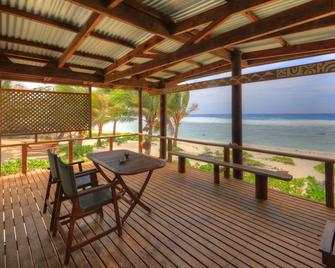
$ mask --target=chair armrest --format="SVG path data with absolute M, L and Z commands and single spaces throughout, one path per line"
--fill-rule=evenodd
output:
M 82 160 L 78 160 L 80 161 L 76 161 L 68 164 L 73 166 L 74 165 L 78 165 L 80 173 L 82 171 L 83 171 L 82 167 L 82 163 L 84 163 L 84 161 Z
M 79 177 L 81 176 L 94 174 L 98 173 L 98 170 L 96 169 L 89 169 L 91 170 L 86 170 L 78 172 L 75 173 L 75 177 Z
M 115 187 L 115 183 L 109 183 L 107 184 L 101 185 L 94 187 L 78 192 L 76 196 L 79 197 L 95 192 L 97 192 L 107 188 Z

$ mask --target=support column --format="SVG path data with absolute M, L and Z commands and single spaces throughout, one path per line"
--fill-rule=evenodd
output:
M 167 111 L 166 104 L 167 106 L 166 100 L 167 96 L 165 95 L 160 95 L 160 136 L 166 137 L 167 133 Z M 166 139 L 162 139 L 161 137 L 160 142 L 160 158 L 165 159 L 166 157 Z
M 90 86 L 88 87 L 89 99 L 89 135 L 88 133 L 89 138 L 92 138 L 92 119 L 93 121 L 92 114 L 92 87 Z
M 142 153 L 142 146 L 143 136 L 141 135 L 143 132 L 143 108 L 142 93 L 142 89 L 138 89 L 138 133 L 140 134 L 138 137 L 138 149 L 139 153 Z
M 242 85 L 241 84 L 237 85 L 233 85 L 232 88 L 232 143 L 242 146 L 243 142 L 242 133 Z M 241 75 L 241 52 L 238 50 L 234 50 L 232 54 L 232 76 Z M 234 149 L 233 152 L 233 162 L 235 163 L 242 164 L 242 151 Z M 243 175 L 242 171 L 234 170 L 233 176 L 238 179 L 243 179 Z

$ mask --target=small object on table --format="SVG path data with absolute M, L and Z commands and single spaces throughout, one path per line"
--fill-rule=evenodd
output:
M 128 159 L 129 161 L 129 153 L 127 152 L 126 151 L 124 155 L 127 161 Z
M 121 158 L 120 157 L 119 162 L 120 164 L 124 164 L 127 160 L 127 158 L 125 156 Z

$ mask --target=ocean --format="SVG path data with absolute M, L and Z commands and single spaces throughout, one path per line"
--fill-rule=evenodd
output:
M 331 152 L 335 152 L 335 114 L 245 114 L 243 117 L 243 132 L 244 144 L 249 145 L 257 145 L 273 147 L 282 147 L 293 148 L 311 151 Z M 223 114 L 194 114 L 184 118 L 181 125 L 179 137 L 187 139 L 193 139 L 213 141 L 227 143 L 231 142 L 231 116 Z M 119 123 L 117 127 L 117 132 L 137 132 L 137 121 L 132 122 Z M 112 127 L 112 123 L 107 123 L 104 128 L 105 131 L 111 131 Z

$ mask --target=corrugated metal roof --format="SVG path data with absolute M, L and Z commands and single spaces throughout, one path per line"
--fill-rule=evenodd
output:
M 287 42 L 291 45 L 295 45 L 319 41 L 330 39 L 334 39 L 335 37 L 335 25 L 334 27 L 330 27 L 314 30 L 298 33 L 283 36 Z
M 147 58 L 136 57 L 134 58 L 130 61 L 131 63 L 140 64 L 145 63 L 153 59 Z
M 156 50 L 166 53 L 170 53 L 175 51 L 181 47 L 182 45 L 183 44 L 179 42 L 174 40 L 165 40 L 155 47 L 155 51 Z
M 45 63 L 44 63 L 28 60 L 15 58 L 9 57 L 10 61 L 14 63 L 28 65 L 40 67 L 43 67 L 47 64 Z
M 174 21 L 180 21 L 201 13 L 221 5 L 225 4 L 227 2 L 224 0 L 182 0 L 184 1 L 178 0 L 145 0 L 142 2 L 170 16 Z
M 152 75 L 152 77 L 157 77 L 163 79 L 167 79 L 174 76 L 173 74 L 162 71 L 158 72 Z
M 13 37 L 25 40 L 32 41 L 40 42 L 41 43 L 55 45 L 62 48 L 66 48 L 71 42 L 75 36 L 75 33 L 70 32 L 46 25 L 29 20 L 14 16 L 5 14 L 6 13 L 0 13 L 0 35 L 2 36 Z
M 179 72 L 181 72 L 181 73 L 189 71 L 193 69 L 197 68 L 197 66 L 186 62 L 182 62 L 180 63 L 179 63 L 175 65 L 168 68 L 168 70 Z
M 192 60 L 196 61 L 197 62 L 205 65 L 216 61 L 221 60 L 221 58 L 209 53 L 204 53 L 202 54 L 192 58 Z
M 260 6 L 259 8 L 256 8 L 252 10 L 260 19 L 262 19 L 289 9 L 300 5 L 309 2 L 313 0 L 278 0 L 276 1 L 270 2 L 269 4 Z
M 133 67 L 126 65 L 122 65 L 120 66 L 114 70 L 117 71 L 123 71 Z
M 5 42 L 0 41 L 0 48 L 3 49 L 18 51 L 22 52 L 35 54 L 38 55 L 46 56 L 50 57 L 57 58 L 61 55 L 61 53 L 48 50 L 44 49 L 41 49 L 33 47 L 22 45 Z
M 110 62 L 102 61 L 103 60 L 98 60 L 87 58 L 86 58 L 79 56 L 72 56 L 68 62 L 71 63 L 80 65 L 85 66 L 87 66 L 99 68 L 105 68 L 110 65 Z
M 70 67 L 71 70 L 77 72 L 85 73 L 89 74 L 93 74 L 96 72 L 92 70 L 82 69 L 83 68 Z
M 96 28 L 95 32 L 97 32 L 108 36 L 120 38 L 126 41 L 128 41 L 132 43 L 137 46 L 138 45 L 144 42 L 152 37 L 153 35 L 138 28 L 132 26 L 113 19 L 111 18 L 106 17 L 100 22 Z
M 246 15 L 240 14 L 235 14 L 228 19 L 222 24 L 212 31 L 210 35 L 212 37 L 214 37 L 218 35 L 235 29 L 243 26 L 247 24 L 251 23 L 250 19 L 245 16 Z
M 19 0 L 1 0 L 1 4 L 11 6 L 9 7 L 15 8 L 29 12 L 49 18 L 56 19 L 60 21 L 68 23 L 79 27 L 84 24 L 92 13 L 90 10 L 82 8 L 67 1 L 61 0 L 39 0 L 35 1 Z
M 248 52 L 256 51 L 268 49 L 281 47 L 281 44 L 277 41 L 274 39 L 264 39 L 266 40 L 262 40 L 251 42 L 244 44 L 236 45 L 235 47 L 239 49 L 243 52 L 245 53 Z
M 78 51 L 93 54 L 109 57 L 114 59 L 118 59 L 126 54 L 132 50 L 132 49 L 116 44 L 111 43 L 103 41 L 93 37 L 88 37 L 81 45 L 78 49 Z

